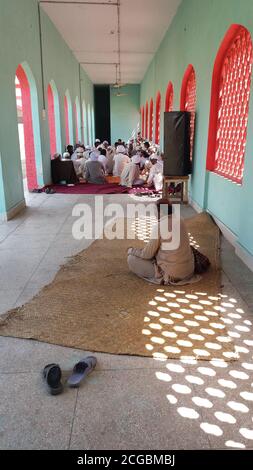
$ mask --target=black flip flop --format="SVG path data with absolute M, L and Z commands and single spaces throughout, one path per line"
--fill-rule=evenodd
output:
M 74 388 L 79 387 L 79 386 L 84 379 L 95 369 L 97 363 L 97 359 L 92 356 L 90 356 L 85 358 L 76 364 L 74 367 L 72 375 L 68 379 L 67 383 L 69 387 Z
M 58 364 L 50 364 L 46 366 L 45 367 L 43 371 L 43 376 L 45 380 L 47 385 L 48 391 L 51 395 L 57 395 L 63 392 L 63 386 L 61 382 L 62 374 L 61 370 Z

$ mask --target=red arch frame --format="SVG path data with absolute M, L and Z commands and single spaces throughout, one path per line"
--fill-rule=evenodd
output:
M 156 115 L 155 134 L 155 142 L 158 146 L 160 142 L 160 130 L 161 112 L 161 95 L 160 91 L 158 91 L 156 99 Z
M 153 138 L 153 134 L 154 114 L 154 105 L 153 98 L 151 98 L 150 103 L 149 121 L 149 139 L 151 142 Z
M 66 95 L 64 97 L 64 102 L 65 118 L 65 122 L 66 140 L 66 145 L 70 145 L 69 144 L 73 145 L 70 141 L 69 123 L 69 112 L 68 101 Z
M 182 82 L 181 90 L 180 103 L 180 107 L 181 111 L 187 111 L 191 112 L 190 127 L 190 157 L 192 161 L 193 155 L 194 144 L 195 128 L 195 121 L 196 101 L 196 95 L 195 97 L 195 101 L 194 110 L 189 110 L 186 108 L 187 90 L 189 80 L 192 74 L 194 72 L 195 84 L 196 87 L 196 75 L 195 70 L 192 64 L 189 64 L 184 74 L 184 76 Z
M 149 120 L 149 111 L 148 100 L 146 103 L 145 118 L 145 137 L 147 140 L 148 136 L 148 132 Z
M 208 141 L 207 152 L 206 169 L 210 171 L 215 171 L 215 160 L 216 144 L 218 121 L 219 97 L 220 81 L 220 77 L 222 70 L 224 59 L 228 50 L 233 42 L 239 31 L 242 27 L 246 29 L 245 27 L 239 24 L 232 24 L 226 33 L 220 46 L 217 53 L 214 65 L 213 73 L 212 77 L 211 98 L 210 108 L 209 127 Z M 241 179 L 239 182 L 237 179 L 230 176 L 229 179 L 241 183 Z
M 54 97 L 52 88 L 50 84 L 49 83 L 47 93 L 48 91 L 48 121 L 49 127 L 50 147 L 50 151 L 52 157 L 57 151 L 56 131 L 55 118 L 55 112 Z
M 142 106 L 141 112 L 142 124 L 141 128 L 142 130 L 142 137 L 144 136 L 145 124 L 145 113 L 144 106 Z
M 180 103 L 180 107 L 181 111 L 186 111 L 186 105 L 185 107 L 186 102 L 187 84 L 192 72 L 194 72 L 195 76 L 196 76 L 194 68 L 192 64 L 189 64 L 184 74 L 184 76 L 182 82 L 181 90 Z
M 172 82 L 170 81 L 168 84 L 166 93 L 165 106 L 165 112 L 169 112 L 173 110 L 173 105 L 174 91 Z
M 34 133 L 33 128 L 33 122 L 32 109 L 31 96 L 30 85 L 26 74 L 22 66 L 20 64 L 16 71 L 16 75 L 20 83 L 22 103 L 23 118 L 24 132 L 25 148 L 26 160 L 26 172 L 28 189 L 30 190 L 34 189 L 38 187 L 37 173 L 35 155 Z

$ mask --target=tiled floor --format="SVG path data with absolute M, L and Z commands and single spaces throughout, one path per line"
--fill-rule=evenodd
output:
M 158 361 L 154 359 L 97 354 L 98 365 L 96 370 L 79 390 L 67 390 L 58 397 L 48 396 L 40 373 L 46 363 L 59 362 L 63 369 L 71 369 L 72 365 L 84 356 L 84 352 L 37 342 L 0 337 L 0 449 L 166 449 L 253 448 L 253 279 L 253 275 L 235 255 L 231 246 L 223 239 L 222 244 L 223 290 L 225 307 L 222 316 L 240 354 L 240 360 L 232 363 L 208 362 Z M 50 282 L 65 258 L 86 248 L 91 242 L 74 240 L 72 236 L 72 209 L 75 204 L 83 202 L 94 205 L 94 197 L 37 194 L 30 197 L 28 209 L 16 219 L 6 224 L 0 224 L 0 313 L 29 300 L 46 284 Z M 121 202 L 124 206 L 129 200 L 129 196 L 106 196 L 104 202 Z M 190 208 L 183 208 L 183 214 L 186 218 L 195 212 Z

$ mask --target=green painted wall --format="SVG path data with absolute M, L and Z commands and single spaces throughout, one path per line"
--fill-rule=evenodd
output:
M 0 186 L 0 216 L 13 208 L 24 200 L 19 145 L 15 91 L 14 83 L 16 70 L 20 63 L 27 62 L 33 74 L 37 86 L 39 113 L 39 122 L 43 164 L 43 179 L 45 184 L 50 182 L 50 152 L 47 113 L 45 119 L 42 112 L 43 107 L 39 36 L 38 4 L 37 0 L 0 0 L 0 59 L 1 63 L 0 74 L 0 107 L 1 111 L 0 126 L 0 151 L 1 159 Z M 70 93 L 73 110 L 76 97 L 88 104 L 93 108 L 94 104 L 93 95 L 93 85 L 83 70 L 81 70 L 81 94 L 79 80 L 79 64 L 59 33 L 43 10 L 40 18 L 42 19 L 43 56 L 46 104 L 47 106 L 47 85 L 53 79 L 59 93 L 62 142 L 63 146 L 65 142 L 64 95 L 67 89 Z M 73 114 L 74 130 L 75 136 L 75 118 Z
M 121 88 L 120 90 L 111 87 L 110 92 L 111 118 L 111 142 L 114 143 L 120 138 L 124 141 L 128 141 L 135 132 L 136 134 L 139 124 L 140 126 L 140 85 L 130 85 Z M 119 92 L 126 96 L 116 96 Z
M 174 87 L 174 110 L 179 109 L 181 84 L 185 69 L 190 62 L 195 68 L 197 80 L 197 109 L 194 172 L 192 178 L 190 192 L 193 199 L 200 207 L 208 209 L 237 236 L 240 244 L 253 255 L 253 207 L 252 203 L 253 195 L 253 135 L 252 131 L 253 121 L 253 97 L 251 92 L 251 100 L 247 144 L 245 162 L 245 174 L 243 185 L 239 186 L 214 174 L 206 172 L 206 159 L 212 74 L 214 61 L 220 44 L 226 32 L 232 23 L 238 23 L 244 25 L 250 32 L 253 38 L 253 0 L 244 0 L 240 2 L 236 0 L 183 0 L 174 19 L 149 68 L 141 85 L 141 105 L 151 98 L 155 99 L 158 89 L 162 95 L 162 105 L 164 110 L 167 84 L 171 80 Z M 162 115 L 161 132 L 161 142 L 163 142 L 163 117 Z

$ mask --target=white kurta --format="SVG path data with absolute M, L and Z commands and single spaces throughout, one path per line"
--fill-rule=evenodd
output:
M 127 155 L 123 154 L 116 154 L 114 157 L 114 161 L 113 176 L 121 176 L 122 172 L 127 164 L 130 162 L 130 158 Z

